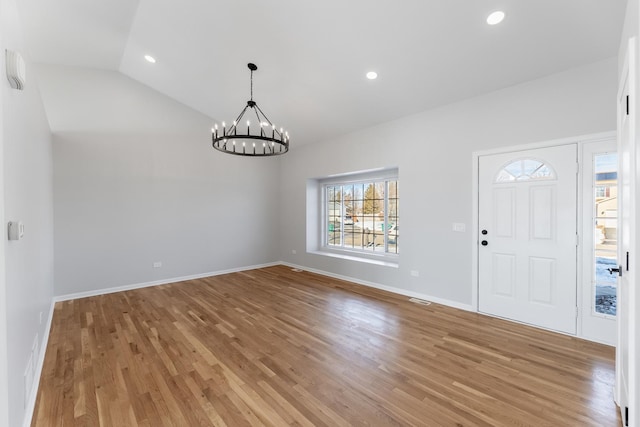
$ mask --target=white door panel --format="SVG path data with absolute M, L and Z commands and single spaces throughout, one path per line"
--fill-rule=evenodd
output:
M 630 38 L 619 85 L 617 114 L 618 120 L 618 173 L 619 201 L 618 208 L 620 220 L 618 230 L 618 259 L 621 263 L 622 275 L 618 280 L 618 344 L 616 354 L 616 395 L 623 420 L 629 407 L 629 426 L 636 426 L 640 424 L 640 394 L 639 385 L 640 379 L 637 370 L 636 337 L 638 302 L 636 297 L 637 285 L 633 263 L 627 263 L 628 255 L 631 260 L 636 259 L 637 213 L 636 197 L 638 189 L 636 185 L 638 154 L 636 146 L 636 105 L 635 98 L 637 91 L 635 86 L 636 78 L 636 38 Z
M 515 298 L 516 276 L 515 278 L 516 268 L 516 257 L 512 254 L 507 254 L 493 253 L 493 264 L 494 268 L 492 278 L 493 294 L 502 297 L 511 298 L 511 299 Z
M 562 146 L 483 156 L 479 156 L 479 310 L 486 313 L 569 333 L 576 333 L 576 145 Z
M 555 185 L 553 186 L 543 186 L 530 188 L 530 193 L 529 197 L 530 203 L 530 241 L 535 241 L 542 240 L 546 241 L 551 240 L 555 241 L 555 231 L 557 226 L 556 222 L 555 203 L 556 198 L 555 193 Z
M 494 190 L 493 198 L 494 200 L 494 212 L 495 212 L 493 229 L 496 230 L 496 236 L 502 238 L 515 238 L 515 226 L 516 220 L 515 203 L 516 199 L 515 188 L 511 187 L 512 188 L 498 188 Z
M 532 257 L 529 260 L 529 302 L 553 306 L 554 302 L 553 296 L 556 285 L 555 281 L 556 271 L 555 259 Z

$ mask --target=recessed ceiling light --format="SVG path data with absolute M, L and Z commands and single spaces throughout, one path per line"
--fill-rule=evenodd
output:
M 156 63 L 156 59 L 150 55 L 145 55 L 144 57 L 146 61 L 148 61 L 150 63 Z
M 373 80 L 377 78 L 377 73 L 373 71 L 371 71 L 367 73 L 366 76 L 368 79 Z
M 495 25 L 498 24 L 503 21 L 505 17 L 505 13 L 502 11 L 496 11 L 492 13 L 487 17 L 487 24 L 491 25 Z

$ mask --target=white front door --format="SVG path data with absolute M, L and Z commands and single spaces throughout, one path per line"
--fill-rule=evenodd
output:
M 479 156 L 479 214 L 478 257 L 479 311 L 489 314 L 571 334 L 576 334 L 576 246 L 577 146 L 567 145 L 483 156 Z

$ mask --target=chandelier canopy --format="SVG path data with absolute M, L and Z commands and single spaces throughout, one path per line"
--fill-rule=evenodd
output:
M 251 97 L 242 111 L 229 127 L 223 121 L 220 128 L 216 122 L 212 130 L 213 148 L 225 153 L 246 156 L 270 156 L 284 154 L 289 150 L 289 134 L 282 128 L 278 129 L 267 117 L 253 99 L 253 72 L 257 70 L 257 66 L 249 62 L 250 76 L 250 91 Z M 250 117 L 246 122 L 246 129 L 242 123 L 244 115 L 248 112 Z M 252 123 L 252 110 L 255 114 L 256 121 Z

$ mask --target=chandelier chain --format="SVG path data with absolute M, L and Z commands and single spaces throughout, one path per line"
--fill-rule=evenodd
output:
M 250 73 L 250 100 L 253 101 L 253 71 L 251 68 Z

